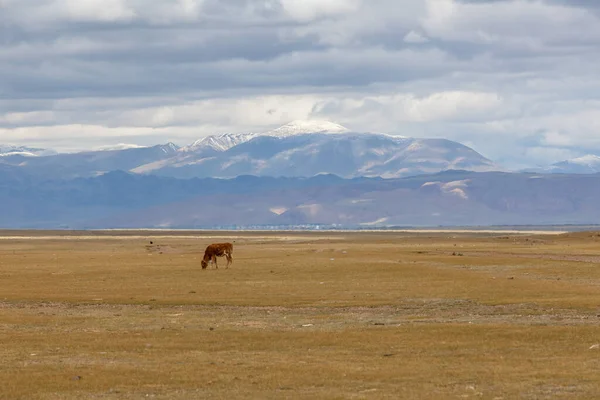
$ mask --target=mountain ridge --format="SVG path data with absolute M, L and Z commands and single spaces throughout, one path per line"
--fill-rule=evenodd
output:
M 49 178 L 53 174 L 59 177 L 93 176 L 120 169 L 142 174 L 153 174 L 180 178 L 209 177 L 229 178 L 242 174 L 251 174 L 259 176 L 311 176 L 321 173 L 334 173 L 347 178 L 358 176 L 379 176 L 387 178 L 433 173 L 449 169 L 465 169 L 474 171 L 507 170 L 481 155 L 471 148 L 447 139 L 416 138 L 372 132 L 354 132 L 344 126 L 328 121 L 308 121 L 298 120 L 264 132 L 227 133 L 203 137 L 185 146 L 179 146 L 171 142 L 152 146 L 142 146 L 125 143 L 72 153 L 58 153 L 48 149 L 11 145 L 0 145 L 0 164 L 19 166 L 29 173 Z M 514 172 L 587 174 L 600 172 L 600 156 L 589 154 L 583 156 L 558 162 L 546 167 L 525 168 Z
M 600 224 L 600 212 L 596 199 L 600 196 L 600 175 L 539 174 L 450 170 L 434 174 L 389 179 L 364 177 L 347 179 L 331 174 L 324 174 L 308 178 L 296 177 L 262 177 L 243 175 L 230 179 L 204 178 L 180 179 L 115 171 L 100 176 L 65 180 L 33 180 L 14 167 L 0 165 L 0 215 L 0 228 L 58 228 L 81 229 L 130 228 L 199 228 L 265 226 L 284 226 L 325 225 L 348 229 L 364 227 L 409 226 L 421 227 L 454 226 Z
M 552 164 L 552 172 L 557 173 L 596 173 L 600 172 L 600 157 L 592 154 L 587 155 L 567 160 Z
M 25 159 L 17 155 L 3 157 L 0 162 L 21 167 L 29 173 L 49 177 L 53 175 L 69 178 L 80 176 L 94 176 L 118 169 L 126 170 L 141 174 L 152 174 L 179 178 L 208 177 L 230 178 L 243 174 L 262 176 L 311 176 L 322 173 L 333 173 L 346 178 L 365 176 L 399 177 L 413 174 L 432 173 L 447 169 L 458 168 L 481 171 L 502 169 L 491 161 L 467 146 L 445 139 L 421 139 L 370 132 L 354 132 L 341 125 L 326 121 L 293 121 L 287 124 L 263 133 L 230 133 L 204 137 L 187 146 L 180 147 L 170 143 L 148 147 L 125 145 L 123 149 L 107 149 Z

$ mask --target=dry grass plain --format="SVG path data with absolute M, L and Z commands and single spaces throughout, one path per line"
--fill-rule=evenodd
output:
M 0 232 L 0 399 L 194 399 L 198 398 L 413 399 L 511 399 L 600 398 L 600 340 L 600 235 L 590 232 L 555 235 L 451 232 L 404 233 L 74 232 Z M 234 240 L 234 263 L 229 269 L 199 268 L 205 245 L 226 239 Z

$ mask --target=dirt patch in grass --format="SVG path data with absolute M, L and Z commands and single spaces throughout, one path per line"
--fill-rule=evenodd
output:
M 535 253 L 531 254 L 512 253 L 492 252 L 472 252 L 467 251 L 451 255 L 455 255 L 477 257 L 487 257 L 485 258 L 503 256 L 501 257 L 520 258 L 537 259 L 546 260 L 571 261 L 579 262 L 596 263 L 600 264 L 600 255 L 596 255 L 592 256 L 586 255 L 560 254 Z
M 183 251 L 180 249 L 170 246 L 166 245 L 153 244 L 152 240 L 150 244 L 145 246 L 146 249 L 149 253 L 168 254 L 182 253 Z

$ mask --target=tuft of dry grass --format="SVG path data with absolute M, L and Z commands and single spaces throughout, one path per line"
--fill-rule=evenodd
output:
M 235 233 L 234 264 L 228 268 L 202 270 L 199 265 L 205 247 L 217 235 L 183 232 L 166 235 L 147 232 L 98 234 L 44 232 L 33 238 L 11 232 L 0 238 L 0 381 L 0 398 L 46 399 L 113 398 L 127 399 L 254 398 L 595 398 L 600 391 L 596 374 L 600 364 L 599 350 L 591 347 L 600 342 L 599 243 L 595 235 L 496 235 L 488 233 L 395 233 L 281 234 Z

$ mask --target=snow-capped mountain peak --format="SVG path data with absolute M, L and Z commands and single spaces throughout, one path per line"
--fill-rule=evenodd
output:
M 589 154 L 581 157 L 576 158 L 553 164 L 549 169 L 552 173 L 596 173 L 600 172 L 600 157 L 593 155 Z
M 161 147 L 163 151 L 164 152 L 168 154 L 169 153 L 171 153 L 177 151 L 180 147 L 175 144 L 171 142 L 169 142 Z
M 155 148 L 160 149 L 163 153 L 168 154 L 174 153 L 180 148 L 172 142 L 167 143 L 162 145 L 156 145 L 152 146 L 132 144 L 126 143 L 120 143 L 113 145 L 109 145 L 97 147 L 92 151 L 117 151 L 137 149 L 144 149 Z
M 303 134 L 314 133 L 346 133 L 350 131 L 349 129 L 341 125 L 332 122 L 319 120 L 296 120 L 265 133 L 266 136 L 284 137 Z
M 225 134 L 208 136 L 201 139 L 197 140 L 190 145 L 182 147 L 179 151 L 184 153 L 197 151 L 197 150 L 205 148 L 211 148 L 218 151 L 225 151 L 239 144 L 246 142 L 256 136 L 255 134 L 236 134 L 229 133 Z
M 230 133 L 208 136 L 198 140 L 187 146 L 181 148 L 180 152 L 186 153 L 193 152 L 203 149 L 211 149 L 222 152 L 240 144 L 244 143 L 256 137 L 261 136 L 277 137 L 282 138 L 297 135 L 316 133 L 325 133 L 332 134 L 349 132 L 349 130 L 341 125 L 329 121 L 311 120 L 296 120 L 267 132 L 259 133 Z
M 4 145 L 0 145 L 0 157 L 4 157 L 17 155 L 29 157 L 34 157 L 46 155 L 53 155 L 57 153 L 53 150 L 37 148 L 32 148 L 24 146 Z
M 544 173 L 580 174 L 592 174 L 600 172 L 600 156 L 589 154 L 583 156 L 558 162 L 546 167 L 532 168 L 521 170 L 525 172 Z
M 587 155 L 569 160 L 566 161 L 573 164 L 575 164 L 589 166 L 600 166 L 600 157 L 595 155 L 589 154 Z

